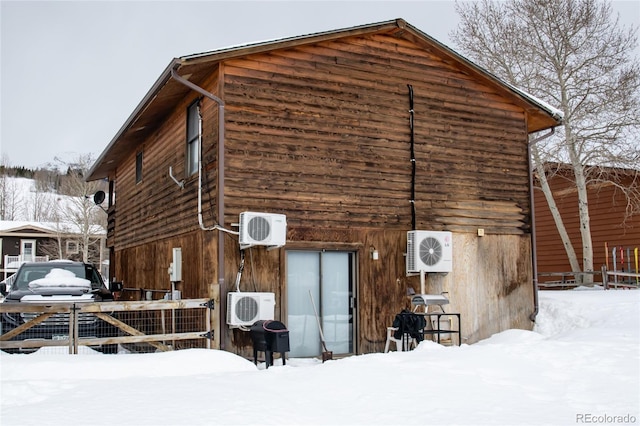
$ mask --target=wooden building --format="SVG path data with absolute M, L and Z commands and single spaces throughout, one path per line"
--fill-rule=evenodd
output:
M 588 186 L 588 200 L 593 251 L 594 270 L 599 271 L 604 264 L 609 271 L 636 272 L 634 249 L 640 247 L 640 216 L 632 212 L 622 191 L 611 182 L 593 183 Z M 537 262 L 541 283 L 561 280 L 561 276 L 548 274 L 572 272 L 569 261 L 544 195 L 540 189 L 536 189 L 534 193 L 536 230 Z M 561 165 L 548 181 L 579 261 L 583 255 L 578 206 L 578 198 L 573 175 L 569 166 Z M 638 171 L 618 169 L 614 170 L 617 177 L 619 186 L 629 188 L 633 185 L 637 185 Z M 596 281 L 601 282 L 601 277 L 596 275 Z M 569 274 L 566 279 L 574 279 Z
M 321 350 L 311 299 L 318 305 L 325 336 L 334 355 L 383 351 L 387 328 L 401 309 L 409 306 L 408 291 L 420 292 L 420 277 L 406 274 L 407 231 L 415 230 L 451 231 L 453 240 L 452 272 L 426 274 L 426 294 L 447 292 L 451 303 L 444 308 L 462 314 L 463 342 L 471 343 L 508 328 L 530 328 L 535 306 L 531 249 L 531 199 L 527 136 L 560 124 L 555 110 L 502 82 L 411 25 L 402 19 L 197 54 L 173 59 L 92 167 L 88 179 L 110 179 L 108 240 L 113 275 L 129 288 L 170 289 L 168 270 L 174 248 L 181 248 L 183 271 L 177 287 L 185 298 L 208 297 L 216 299 L 215 347 L 247 355 L 251 345 L 248 332 L 226 326 L 228 292 L 275 292 L 275 317 L 290 329 L 291 356 L 318 356 Z M 258 246 L 240 252 L 237 232 L 240 214 L 245 211 L 287 215 L 286 245 L 272 250 Z M 244 252 L 243 274 L 239 273 Z
M 19 267 L 23 262 L 40 261 L 46 261 L 56 259 L 82 260 L 81 246 L 82 236 L 75 226 L 68 224 L 45 222 L 13 221 L 0 221 L 0 280 L 4 279 L 16 272 Z M 91 245 L 90 254 L 97 254 L 89 259 L 97 265 L 103 260 L 100 256 L 103 252 L 102 248 L 105 246 L 106 237 L 104 233 L 92 235 L 91 241 L 96 241 Z M 103 274 L 109 271 L 102 269 Z

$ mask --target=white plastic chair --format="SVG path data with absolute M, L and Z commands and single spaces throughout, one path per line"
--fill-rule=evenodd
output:
M 405 332 L 404 339 L 395 339 L 394 334 L 398 329 L 397 327 L 387 327 L 387 337 L 385 345 L 385 353 L 389 352 L 390 344 L 392 342 L 394 342 L 396 346 L 396 351 L 403 351 L 404 349 L 403 340 L 409 345 L 407 348 L 408 350 L 412 344 L 414 349 L 417 345 L 417 342 L 415 338 L 411 338 L 409 334 Z

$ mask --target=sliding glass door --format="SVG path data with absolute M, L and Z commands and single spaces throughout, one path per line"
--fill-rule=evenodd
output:
M 336 354 L 344 354 L 353 353 L 354 315 L 355 253 L 340 251 L 287 251 L 287 295 L 288 327 L 291 347 L 290 356 L 295 357 L 320 356 L 323 350 L 318 322 L 320 323 L 328 350 Z

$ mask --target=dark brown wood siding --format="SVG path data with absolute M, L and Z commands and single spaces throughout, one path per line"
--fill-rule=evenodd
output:
M 249 209 L 287 213 L 291 226 L 305 225 L 335 227 L 371 226 L 407 230 L 411 225 L 410 191 L 411 187 L 410 128 L 408 83 L 413 85 L 416 164 L 416 204 L 418 228 L 459 230 L 473 233 L 478 227 L 494 233 L 521 233 L 528 230 L 528 168 L 526 160 L 526 132 L 523 112 L 444 62 L 406 41 L 382 35 L 363 38 L 351 38 L 227 61 L 224 68 L 224 93 L 226 104 L 225 202 L 228 222 L 234 221 L 240 211 Z
M 241 284 L 243 291 L 275 291 L 277 304 L 276 318 L 286 320 L 286 249 L 351 250 L 357 256 L 357 333 L 355 340 L 358 353 L 383 350 L 386 331 L 396 313 L 408 305 L 407 288 L 420 289 L 419 278 L 405 274 L 406 231 L 412 228 L 409 84 L 414 92 L 415 185 L 416 229 L 454 231 L 454 271 L 446 275 L 434 274 L 427 278 L 427 292 L 448 291 L 452 302 L 448 310 L 462 312 L 465 342 L 470 343 L 510 327 L 530 328 L 529 314 L 533 311 L 526 121 L 524 111 L 455 66 L 408 40 L 381 34 L 346 38 L 234 58 L 212 66 L 211 77 L 199 85 L 225 101 L 224 221 L 217 217 L 218 129 L 218 105 L 206 97 L 201 100 L 203 119 L 203 149 L 202 218 L 206 227 L 219 223 L 232 230 L 242 210 L 285 213 L 288 224 L 287 246 L 277 250 L 251 249 L 253 264 L 245 269 Z M 218 297 L 216 346 L 248 355 L 250 344 L 247 332 L 228 330 L 224 321 L 224 293 L 233 290 L 240 259 L 237 238 L 227 233 L 199 230 L 197 215 L 197 177 L 188 177 L 182 190 L 168 176 L 170 165 L 178 179 L 184 178 L 186 107 L 201 95 L 193 92 L 179 103 L 141 147 L 144 157 L 142 182 L 135 184 L 135 151 L 118 166 L 116 180 L 115 229 L 109 244 L 115 248 L 116 275 L 127 287 L 169 289 L 167 270 L 172 247 L 182 247 L 184 270 L 189 269 L 180 287 L 185 297 Z M 225 239 L 225 287 L 218 287 L 217 238 Z M 381 258 L 374 262 L 369 255 L 370 246 L 378 250 Z M 485 237 L 477 237 L 478 229 L 484 229 Z
M 113 216 L 117 217 L 115 225 L 117 230 L 109 244 L 117 249 L 134 246 L 159 239 L 172 237 L 199 229 L 197 210 L 198 183 L 197 174 L 186 176 L 185 168 L 186 148 L 186 111 L 188 106 L 201 96 L 193 91 L 188 97 L 178 104 L 173 112 L 158 128 L 156 132 L 118 167 L 115 182 L 116 199 Z M 210 158 L 217 145 L 217 105 L 202 101 L 202 114 L 212 118 L 203 120 L 203 138 L 206 142 L 203 151 L 203 158 L 208 159 L 210 168 L 204 171 L 203 184 L 204 203 L 207 210 L 215 196 L 217 183 L 215 179 L 216 157 Z M 143 153 L 142 180 L 136 183 L 136 156 L 139 151 Z M 169 167 L 176 179 L 185 181 L 184 189 L 180 188 L 169 176 Z M 213 85 L 218 80 L 215 71 L 210 80 Z M 210 222 L 204 226 L 213 226 Z

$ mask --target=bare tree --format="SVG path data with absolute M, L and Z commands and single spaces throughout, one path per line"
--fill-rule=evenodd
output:
M 56 221 L 56 210 L 54 207 L 57 197 L 56 193 L 58 189 L 59 173 L 56 167 L 50 165 L 49 168 L 40 168 L 33 172 L 33 185 L 30 192 L 30 196 L 26 203 L 26 209 L 28 213 L 27 219 L 39 222 L 45 222 Z
M 29 199 L 26 202 L 26 209 L 28 213 L 27 219 L 39 222 L 47 221 L 51 219 L 52 203 L 52 198 L 45 180 L 44 181 L 40 175 L 36 174 L 30 193 Z
M 6 166 L 8 166 L 8 161 L 3 154 L 0 158 L 0 168 L 2 169 L 2 173 L 0 173 L 0 220 L 7 220 L 7 210 L 8 182 L 8 178 L 5 172 Z
M 16 180 L 9 177 L 6 172 L 9 166 L 9 162 L 7 157 L 3 155 L 0 159 L 0 168 L 2 168 L 3 172 L 0 176 L 0 220 L 7 220 L 12 221 L 21 219 L 23 207 L 23 197 Z
M 53 231 L 53 236 L 50 240 L 44 241 L 40 243 L 40 249 L 43 254 L 49 256 L 50 259 L 65 259 L 63 247 L 64 238 L 70 233 L 69 226 L 63 222 L 60 213 L 61 209 L 55 204 L 50 217 L 49 222 Z
M 78 244 L 83 261 L 97 263 L 102 260 L 95 254 L 101 251 L 95 247 L 101 247 L 106 228 L 106 214 L 93 203 L 93 195 L 99 190 L 103 190 L 104 183 L 99 181 L 86 182 L 83 176 L 89 169 L 93 162 L 91 155 L 80 155 L 72 162 L 64 162 L 60 159 L 56 159 L 60 164 L 66 166 L 67 174 L 61 179 L 59 193 L 69 196 L 63 199 L 68 200 L 68 204 L 58 206 L 58 217 L 60 221 L 74 225 L 77 229 L 80 240 Z
M 618 173 L 622 169 L 639 177 L 640 119 L 640 62 L 632 54 L 637 42 L 635 28 L 622 28 L 617 17 L 613 18 L 610 4 L 597 0 L 513 0 L 506 2 L 483 1 L 456 3 L 456 9 L 461 18 L 459 26 L 452 34 L 452 38 L 463 52 L 476 62 L 507 82 L 538 97 L 561 110 L 564 116 L 563 124 L 555 136 L 532 146 L 532 153 L 542 188 L 561 236 L 573 271 L 594 271 L 587 188 L 591 183 L 607 181 L 617 186 L 628 197 L 627 215 L 640 212 L 640 187 L 636 178 L 633 185 L 622 185 Z M 582 267 L 578 260 L 546 179 L 555 171 L 548 164 L 569 164 L 579 200 L 578 206 L 582 244 Z M 588 275 L 584 281 L 591 282 L 592 278 Z
M 63 242 L 63 236 L 62 232 L 56 231 L 54 237 L 50 240 L 45 240 L 39 243 L 39 251 L 44 255 L 48 256 L 50 260 L 59 259 L 64 259 L 63 250 L 62 252 Z
M 20 188 L 15 179 L 5 179 L 4 198 L 3 202 L 5 210 L 4 213 L 4 220 L 11 220 L 9 221 L 21 220 L 24 215 L 24 198 Z

